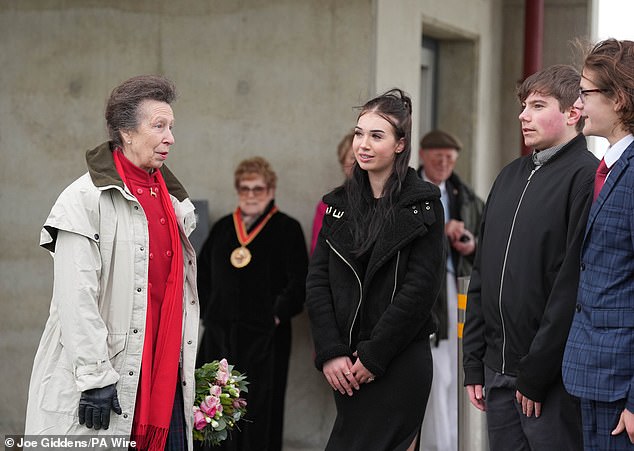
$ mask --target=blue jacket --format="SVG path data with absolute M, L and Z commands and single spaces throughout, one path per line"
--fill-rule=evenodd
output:
M 567 390 L 577 397 L 606 402 L 627 399 L 626 408 L 634 413 L 634 176 L 634 142 L 625 151 L 613 167 L 597 199 L 592 205 L 586 227 L 581 257 L 579 287 L 576 308 L 563 359 L 563 379 Z

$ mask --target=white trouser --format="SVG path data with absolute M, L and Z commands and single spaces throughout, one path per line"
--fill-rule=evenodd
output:
M 420 443 L 422 451 L 457 451 L 458 445 L 458 403 L 457 399 L 458 387 L 458 374 L 457 311 L 458 307 L 456 277 L 448 271 L 447 276 L 448 330 L 448 340 L 439 340 L 439 346 L 435 347 L 432 343 L 433 369 L 433 380 L 431 390 L 423 423 Z

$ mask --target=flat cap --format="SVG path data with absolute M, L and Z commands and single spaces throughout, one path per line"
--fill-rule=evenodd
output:
M 420 148 L 424 149 L 443 148 L 453 148 L 459 151 L 462 147 L 462 144 L 458 138 L 448 133 L 441 130 L 433 130 L 424 135 L 420 143 Z

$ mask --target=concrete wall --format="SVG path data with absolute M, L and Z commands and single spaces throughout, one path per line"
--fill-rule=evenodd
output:
M 174 105 L 176 145 L 168 163 L 195 199 L 209 200 L 211 223 L 235 208 L 236 198 L 232 186 L 232 170 L 241 159 L 258 154 L 270 159 L 279 176 L 277 199 L 280 209 L 299 219 L 308 238 L 314 209 L 321 195 L 342 181 L 334 150 L 341 136 L 355 124 L 357 106 L 378 92 L 398 85 L 412 95 L 415 116 L 419 114 L 421 35 L 440 39 L 439 125 L 459 135 L 466 145 L 458 166 L 484 198 L 501 164 L 519 153 L 519 133 L 512 90 L 521 70 L 523 0 L 233 0 L 137 0 L 131 3 L 114 0 L 0 0 L 0 68 L 0 232 L 0 358 L 0 435 L 21 432 L 32 360 L 47 316 L 52 284 L 52 259 L 37 246 L 40 227 L 60 190 L 85 171 L 84 151 L 106 140 L 103 111 L 108 92 L 122 80 L 139 73 L 163 73 L 174 80 L 181 96 Z M 285 450 L 323 450 L 335 414 L 330 391 L 311 363 L 312 347 L 305 313 L 296 319 L 287 404 Z M 585 34 L 589 0 L 548 0 L 545 56 L 549 63 L 563 60 L 569 52 L 566 43 L 575 33 Z M 419 139 L 418 120 L 414 120 L 414 150 Z
M 52 258 L 37 245 L 41 226 L 60 190 L 85 171 L 84 151 L 106 140 L 103 110 L 111 89 L 125 78 L 140 73 L 162 73 L 173 79 L 181 95 L 174 105 L 176 142 L 167 165 L 180 177 L 193 199 L 209 199 L 211 222 L 234 209 L 237 201 L 233 187 L 233 169 L 242 158 L 258 154 L 268 158 L 279 175 L 277 202 L 282 210 L 299 219 L 308 237 L 314 209 L 321 195 L 341 182 L 342 175 L 336 157 L 336 145 L 343 134 L 354 125 L 356 114 L 352 107 L 366 101 L 375 83 L 368 69 L 373 49 L 374 6 L 370 0 L 338 1 L 189 1 L 145 0 L 132 2 L 19 0 L 0 2 L 0 26 L 4 36 L 0 44 L 0 207 L 4 211 L 0 225 L 0 342 L 3 363 L 0 367 L 0 435 L 22 432 L 27 388 L 33 358 L 48 312 L 52 281 Z M 312 363 L 312 353 L 306 316 L 297 317 L 287 416 L 287 441 L 290 446 L 322 449 L 333 419 L 332 395 Z
M 497 171 L 497 125 L 489 119 L 497 115 L 503 94 L 498 88 L 500 81 L 500 42 L 502 38 L 499 18 L 501 13 L 502 2 L 498 0 L 467 2 L 454 1 L 427 2 L 428 6 L 425 10 L 423 33 L 438 39 L 440 43 L 439 52 L 438 127 L 458 135 L 464 145 L 455 169 L 484 198 Z
M 496 171 L 496 165 L 485 164 L 480 167 L 473 156 L 477 150 L 484 161 L 491 161 L 490 155 L 495 153 L 498 147 L 490 144 L 496 141 L 494 124 L 486 118 L 497 115 L 500 102 L 500 94 L 497 89 L 499 78 L 499 44 L 501 32 L 498 18 L 501 13 L 501 0 L 466 1 L 462 0 L 449 0 L 441 2 L 434 0 L 400 0 L 396 2 L 388 0 L 378 0 L 377 48 L 375 68 L 378 91 L 387 89 L 396 83 L 412 95 L 414 117 L 419 114 L 420 96 L 420 50 L 421 34 L 439 40 L 438 126 L 459 136 L 465 145 L 457 166 L 458 172 L 477 186 L 485 194 Z M 414 120 L 412 134 L 414 154 L 412 160 L 413 167 L 418 164 L 416 153 L 421 136 L 418 120 Z M 487 102 L 478 102 L 477 98 L 486 98 Z

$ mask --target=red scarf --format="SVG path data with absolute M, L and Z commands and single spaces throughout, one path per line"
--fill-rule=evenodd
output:
M 182 334 L 183 270 L 183 258 L 179 231 L 175 214 L 162 174 L 158 169 L 155 173 L 159 184 L 159 196 L 168 221 L 173 253 L 170 272 L 166 285 L 165 294 L 159 315 L 152 315 L 148 289 L 148 296 L 144 344 L 141 365 L 140 380 L 137 391 L 136 404 L 131 438 L 137 442 L 136 449 L 146 451 L 163 450 L 168 435 L 178 374 Z M 112 152 L 116 168 L 123 181 L 127 186 L 125 174 L 121 158 L 125 158 L 119 149 Z

